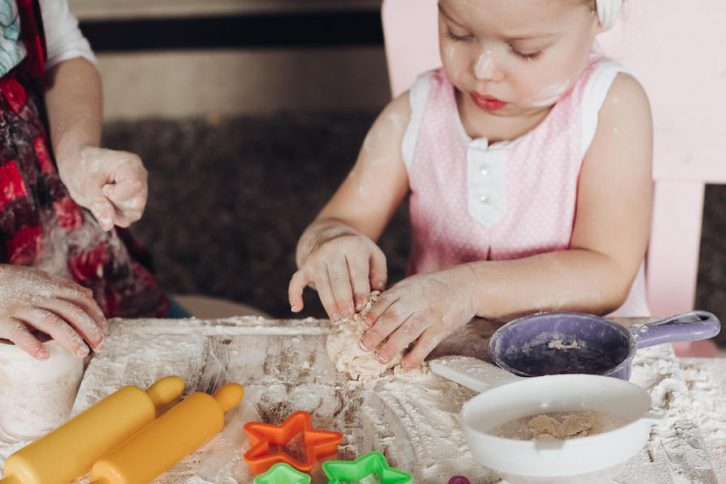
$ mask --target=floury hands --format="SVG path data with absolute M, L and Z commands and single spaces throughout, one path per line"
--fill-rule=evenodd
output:
M 77 149 L 65 156 L 59 155 L 58 164 L 59 174 L 63 182 L 67 187 L 72 198 L 80 205 L 90 210 L 103 230 L 111 230 L 113 226 L 126 227 L 141 218 L 148 198 L 147 172 L 140 158 L 132 153 L 88 146 Z

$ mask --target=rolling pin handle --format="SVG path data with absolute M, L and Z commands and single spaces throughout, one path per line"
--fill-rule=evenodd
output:
M 150 386 L 146 391 L 147 394 L 157 409 L 173 402 L 180 397 L 184 389 L 185 383 L 182 377 L 176 376 L 168 376 L 159 380 Z
M 229 383 L 222 386 L 213 396 L 221 408 L 222 412 L 226 412 L 238 404 L 242 399 L 244 395 L 244 389 L 242 385 L 235 383 Z

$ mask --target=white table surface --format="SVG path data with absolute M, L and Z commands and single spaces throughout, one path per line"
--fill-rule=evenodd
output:
M 85 373 L 72 413 L 76 414 L 125 384 L 145 387 L 164 375 L 175 374 L 185 377 L 188 391 L 212 391 L 224 382 L 237 381 L 246 387 L 244 402 L 227 414 L 225 428 L 217 437 L 156 480 L 161 483 L 252 482 L 242 455 L 249 446 L 241 427 L 250 420 L 279 423 L 295 410 L 311 411 L 316 428 L 343 431 L 345 438 L 339 449 L 338 458 L 351 459 L 371 450 L 383 450 L 392 466 L 414 473 L 415 482 L 445 483 L 450 475 L 465 474 L 475 483 L 501 483 L 496 474 L 478 464 L 469 453 L 457 420 L 461 405 L 475 394 L 432 374 L 418 378 L 389 376 L 364 384 L 349 381 L 335 371 L 324 350 L 325 336 L 332 330 L 328 320 L 268 320 L 247 317 L 213 321 L 189 320 L 114 320 L 105 351 L 94 357 Z M 676 359 L 669 344 L 639 350 L 633 362 L 632 381 L 649 391 L 655 406 L 668 410 L 668 424 L 653 434 L 647 446 L 628 465 L 616 483 L 717 483 L 726 469 L 726 360 Z M 494 328 L 489 323 L 475 322 L 441 344 L 433 356 L 457 354 L 485 358 L 487 342 Z M 433 404 L 446 419 L 429 423 L 422 417 Z M 22 445 L 0 443 L 0 462 Z M 318 470 L 312 482 L 325 482 Z M 447 395 L 445 405 L 438 395 Z

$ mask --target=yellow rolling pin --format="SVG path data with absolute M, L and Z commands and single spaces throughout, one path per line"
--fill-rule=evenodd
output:
M 54 430 L 11 455 L 5 463 L 3 484 L 65 484 L 86 472 L 98 459 L 129 438 L 156 418 L 157 409 L 174 401 L 182 394 L 184 387 L 184 380 L 177 376 L 169 376 L 159 380 L 145 391 L 133 386 L 123 387 Z
M 194 393 L 148 425 L 135 436 L 95 463 L 92 468 L 91 484 L 125 484 L 148 483 L 208 441 L 224 428 L 224 413 L 238 404 L 244 395 L 244 388 L 235 382 L 222 386 L 213 396 L 199 392 Z

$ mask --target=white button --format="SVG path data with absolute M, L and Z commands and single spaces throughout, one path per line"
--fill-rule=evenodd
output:
M 486 177 L 487 175 L 488 177 L 488 169 L 486 168 L 481 168 L 480 172 L 482 176 Z
M 483 204 L 488 204 L 490 200 L 488 196 L 486 195 L 482 195 L 479 200 Z

